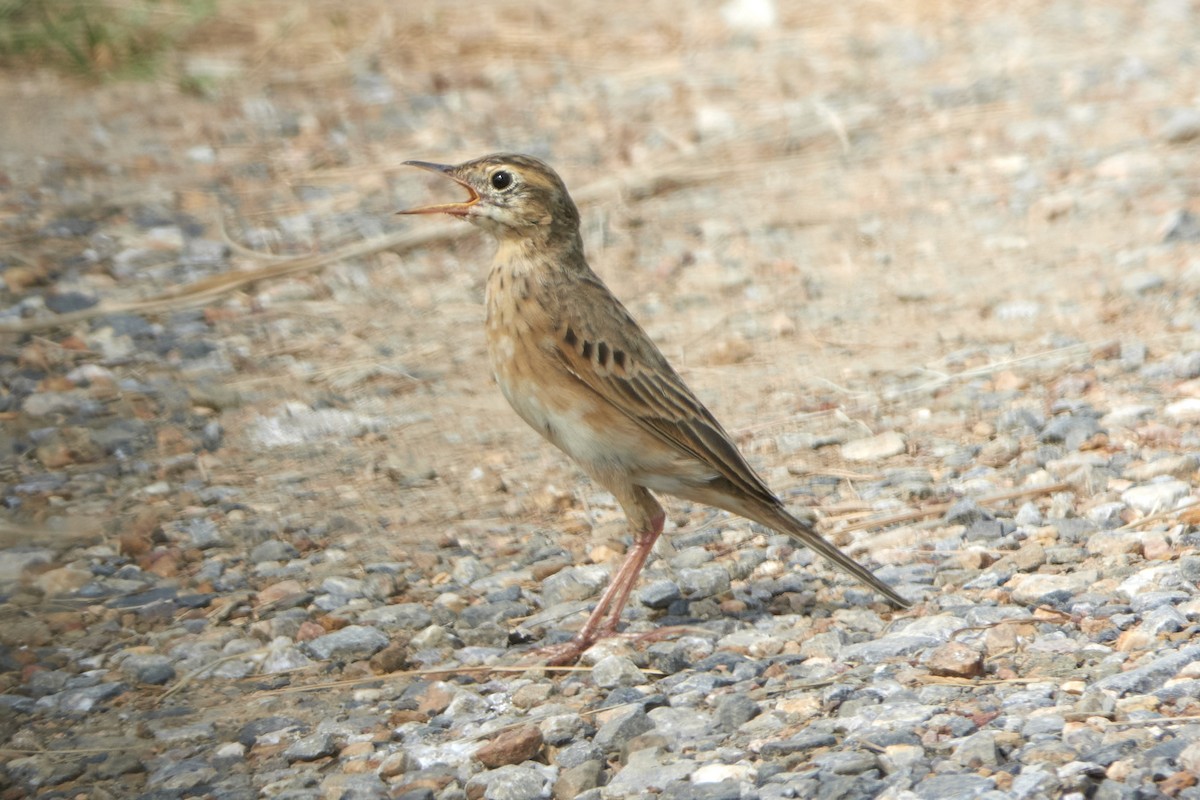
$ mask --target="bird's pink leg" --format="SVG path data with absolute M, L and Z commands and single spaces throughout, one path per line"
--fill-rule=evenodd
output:
M 537 653 L 547 656 L 547 664 L 555 667 L 572 663 L 589 647 L 601 638 L 614 635 L 622 612 L 657 539 L 661 534 L 665 520 L 665 515 L 660 508 L 649 520 L 648 526 L 635 533 L 634 544 L 603 593 L 585 624 L 571 641 L 561 645 L 544 648 Z

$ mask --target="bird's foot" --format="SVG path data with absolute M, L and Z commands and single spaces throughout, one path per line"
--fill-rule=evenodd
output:
M 601 638 L 601 635 L 594 634 L 587 638 L 577 636 L 566 642 L 540 647 L 526 653 L 522 663 L 531 666 L 538 665 L 552 667 L 557 667 L 574 665 L 585 651 Z
M 529 665 L 558 666 L 569 666 L 575 664 L 585 651 L 602 639 L 619 638 L 632 645 L 652 643 L 675 637 L 698 632 L 695 627 L 681 625 L 660 627 L 650 631 L 635 633 L 623 633 L 607 626 L 587 636 L 577 635 L 567 642 L 541 647 L 526 653 L 524 663 Z

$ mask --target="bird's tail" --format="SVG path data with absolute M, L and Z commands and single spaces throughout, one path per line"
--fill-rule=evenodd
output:
M 771 506 L 756 503 L 751 506 L 728 509 L 779 532 L 795 538 L 839 568 L 882 595 L 897 608 L 909 608 L 911 603 L 871 572 L 815 531 L 811 526 L 792 515 L 781 506 Z

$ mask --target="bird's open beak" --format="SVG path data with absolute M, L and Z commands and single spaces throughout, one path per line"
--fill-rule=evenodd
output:
M 453 174 L 454 166 L 418 161 L 406 161 L 404 164 L 447 176 L 468 190 L 470 197 L 464 202 L 430 205 L 399 211 L 398 214 L 422 214 L 445 213 L 450 215 L 464 218 L 470 213 L 469 209 L 480 201 L 480 196 L 470 185 Z

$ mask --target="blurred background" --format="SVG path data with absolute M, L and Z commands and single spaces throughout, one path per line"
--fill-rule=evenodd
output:
M 280 453 L 318 455 L 290 466 L 320 513 L 332 502 L 368 519 L 411 523 L 464 514 L 460 492 L 488 487 L 481 515 L 547 512 L 574 502 L 563 488 L 527 500 L 514 486 L 577 485 L 579 476 L 510 414 L 485 375 L 480 305 L 490 242 L 451 220 L 396 218 L 394 210 L 455 194 L 456 188 L 399 165 L 408 158 L 452 162 L 506 149 L 549 159 L 581 202 L 590 260 L 774 480 L 794 483 L 794 461 L 817 465 L 835 456 L 798 447 L 837 433 L 899 429 L 925 441 L 909 454 L 934 453 L 989 435 L 988 414 L 1019 399 L 1042 404 L 1122 390 L 1094 359 L 1120 358 L 1130 368 L 1184 347 L 1196 326 L 1200 105 L 1200 11 L 1189 0 L 777 3 L 770 0 L 610 3 L 275 2 L 30 0 L 0 4 L 0 225 L 4 321 L 29 325 L 67 313 L 79 347 L 112 363 L 171 373 L 188 386 L 182 451 L 219 415 L 229 482 L 278 471 Z M 435 511 L 403 511 L 393 484 L 419 487 Z M 105 323 L 114 307 L 138 315 L 157 297 L 151 322 Z M 23 338 L 25 363 L 61 358 L 62 348 L 32 352 Z M 206 381 L 225 394 L 195 399 Z M 316 426 L 289 434 L 290 418 Z

